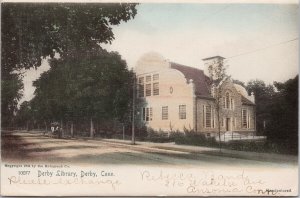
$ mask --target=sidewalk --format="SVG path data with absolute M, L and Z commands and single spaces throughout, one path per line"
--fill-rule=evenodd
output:
M 200 154 L 220 156 L 227 157 L 245 159 L 261 161 L 282 162 L 294 163 L 298 163 L 298 156 L 281 154 L 271 153 L 264 153 L 252 152 L 233 150 L 225 149 L 221 149 L 221 153 L 219 149 L 219 148 L 199 146 L 182 145 L 178 145 L 173 142 L 169 143 L 160 143 L 146 142 L 136 141 L 136 145 L 134 146 L 149 148 L 165 150 L 176 151 L 187 152 L 196 154 Z M 131 145 L 131 141 L 130 140 L 108 139 L 101 139 L 102 141 L 122 144 Z

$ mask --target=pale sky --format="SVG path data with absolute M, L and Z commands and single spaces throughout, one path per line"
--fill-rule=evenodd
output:
M 203 64 L 202 59 L 208 57 L 218 55 L 228 58 L 228 74 L 234 78 L 242 81 L 246 83 L 252 79 L 259 79 L 263 80 L 268 84 L 277 81 L 283 82 L 296 76 L 299 64 L 298 55 L 299 42 L 298 37 L 298 6 L 294 4 L 202 4 L 195 3 L 190 4 L 141 4 L 137 6 L 137 14 L 134 19 L 113 28 L 115 39 L 111 45 L 101 45 L 109 51 L 118 51 L 127 62 L 129 68 L 134 67 L 137 61 L 142 54 L 152 51 L 159 53 L 171 61 L 201 69 L 203 69 Z M 33 96 L 32 79 L 36 79 L 42 71 L 46 71 L 49 67 L 46 60 L 43 64 L 37 71 L 34 70 L 28 71 L 24 79 L 25 87 L 23 100 L 30 100 Z

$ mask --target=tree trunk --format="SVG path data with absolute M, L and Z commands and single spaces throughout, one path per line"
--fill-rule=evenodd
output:
M 29 121 L 27 121 L 26 126 L 26 130 L 29 131 Z
M 90 122 L 90 137 L 93 138 L 94 138 L 94 130 L 93 121 L 91 117 Z
M 125 132 L 124 123 L 122 127 L 123 136 L 123 140 L 125 140 Z
M 45 130 L 44 135 L 48 132 L 47 123 L 48 122 L 44 121 L 45 125 Z
M 219 152 L 221 152 L 221 136 L 220 121 L 220 104 L 218 101 L 217 106 L 218 104 L 217 108 L 218 126 L 219 140 Z M 224 137 L 225 139 L 225 135 L 224 133 Z
M 63 134 L 63 121 L 61 119 L 61 123 L 60 126 L 61 124 L 59 131 L 59 138 L 62 138 Z
M 73 126 L 73 122 L 71 122 L 71 136 L 73 139 L 74 135 L 74 131 L 72 130 L 74 130 Z

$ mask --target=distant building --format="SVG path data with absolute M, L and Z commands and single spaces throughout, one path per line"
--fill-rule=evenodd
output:
M 138 113 L 137 117 L 140 125 L 144 125 L 155 130 L 171 131 L 188 129 L 211 136 L 216 136 L 218 132 L 216 110 L 214 104 L 214 99 L 211 93 L 211 89 L 208 83 L 210 79 L 206 73 L 207 69 L 203 70 L 178 64 L 167 60 L 157 53 L 147 53 L 138 60 L 135 70 L 137 79 L 137 89 Z M 245 88 L 240 85 L 234 83 L 228 78 L 221 83 L 223 94 L 221 113 L 221 132 L 232 132 L 244 135 L 255 135 L 255 104 L 254 95 L 249 96 Z M 218 56 L 204 59 L 207 67 L 211 62 L 224 59 L 223 57 Z

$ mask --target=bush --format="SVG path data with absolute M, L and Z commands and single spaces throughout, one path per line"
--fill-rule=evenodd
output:
M 145 139 L 146 141 L 155 142 L 162 143 L 166 142 L 170 142 L 172 141 L 169 136 L 169 134 L 161 130 L 157 131 L 159 132 L 152 130 L 154 129 L 149 128 L 148 130 L 148 134 L 146 138 Z
M 184 133 L 181 133 L 179 132 L 181 135 L 178 134 L 178 131 L 177 133 L 173 134 L 175 138 L 174 139 L 175 143 L 178 144 L 192 145 L 201 146 L 214 146 L 218 145 L 214 137 L 206 137 L 204 134 L 195 132 L 194 130 L 190 130 L 184 129 Z

